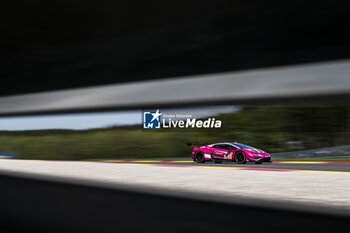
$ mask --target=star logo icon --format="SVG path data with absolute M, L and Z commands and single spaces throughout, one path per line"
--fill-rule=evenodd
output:
M 150 114 L 154 117 L 151 119 L 151 123 L 152 122 L 155 120 L 159 121 L 159 116 L 160 116 L 163 114 L 159 112 L 159 109 L 156 109 L 158 110 L 154 113 L 152 113 Z
M 156 111 L 144 111 L 143 114 L 143 129 L 160 129 L 161 127 L 161 121 L 162 113 L 161 113 L 158 108 Z

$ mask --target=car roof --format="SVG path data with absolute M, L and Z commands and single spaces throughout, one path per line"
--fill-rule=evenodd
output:
M 214 143 L 207 146 L 212 146 L 220 144 L 227 144 L 235 146 L 235 145 L 240 144 L 242 143 L 232 142 L 217 142 L 219 143 Z
M 214 143 L 210 145 L 223 144 L 230 144 L 235 145 L 236 144 L 240 144 L 242 143 L 234 142 L 217 142 L 219 143 Z

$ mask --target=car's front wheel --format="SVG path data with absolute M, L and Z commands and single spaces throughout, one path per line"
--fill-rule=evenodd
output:
M 195 161 L 198 163 L 204 163 L 205 161 L 205 157 L 203 152 L 199 151 L 198 150 L 195 154 Z
M 235 157 L 235 161 L 239 164 L 245 164 L 246 162 L 246 156 L 244 152 L 240 151 L 238 151 L 237 153 L 236 151 Z

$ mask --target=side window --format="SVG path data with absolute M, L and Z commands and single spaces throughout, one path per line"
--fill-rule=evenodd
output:
M 219 144 L 212 146 L 215 148 L 222 149 L 226 149 L 230 150 L 234 149 L 234 147 L 230 145 L 226 144 Z
M 220 144 L 219 146 L 221 147 L 214 147 L 217 148 L 224 149 L 231 150 L 237 149 L 233 146 L 228 144 Z
M 230 150 L 231 148 L 231 146 L 227 144 L 223 144 L 222 147 L 222 149 L 226 149 Z

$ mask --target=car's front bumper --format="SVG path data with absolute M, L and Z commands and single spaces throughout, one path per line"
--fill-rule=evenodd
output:
M 249 161 L 254 162 L 271 162 L 271 157 L 263 157 L 255 156 L 253 157 L 248 159 Z

